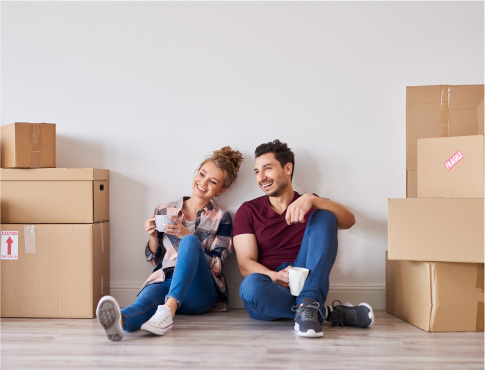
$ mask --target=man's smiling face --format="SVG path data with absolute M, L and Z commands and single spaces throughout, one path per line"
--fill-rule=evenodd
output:
M 287 163 L 283 168 L 275 157 L 273 153 L 266 153 L 256 158 L 254 172 L 256 176 L 256 180 L 260 188 L 269 196 L 279 196 L 289 184 L 291 180 L 291 163 Z

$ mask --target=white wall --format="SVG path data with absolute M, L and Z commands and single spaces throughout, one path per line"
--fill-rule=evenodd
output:
M 243 201 L 262 195 L 254 180 L 252 152 L 258 144 L 278 138 L 289 143 L 296 153 L 295 189 L 301 192 L 314 192 L 343 204 L 356 213 L 357 223 L 351 230 L 339 232 L 339 255 L 331 277 L 331 298 L 367 299 L 378 308 L 384 307 L 385 266 L 383 253 L 387 248 L 387 198 L 405 196 L 405 87 L 411 85 L 446 84 L 476 84 L 484 82 L 484 2 L 263 2 L 141 2 L 1 2 L 1 125 L 17 121 L 57 123 L 57 167 L 93 167 L 110 169 L 111 269 L 111 292 L 128 305 L 151 270 L 142 253 L 147 238 L 142 225 L 158 203 L 175 199 L 189 192 L 194 171 L 208 152 L 228 144 L 242 151 L 246 158 L 237 183 L 218 200 L 220 205 L 234 212 Z M 226 268 L 231 286 L 233 306 L 241 305 L 236 293 L 240 278 L 233 255 Z

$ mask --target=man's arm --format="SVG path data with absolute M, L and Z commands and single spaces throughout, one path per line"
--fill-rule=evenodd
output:
M 287 208 L 286 220 L 288 224 L 303 222 L 305 214 L 312 208 L 328 210 L 335 214 L 337 221 L 338 229 L 350 229 L 355 223 L 355 218 L 354 214 L 341 204 L 316 196 L 313 194 L 304 194 L 291 204 Z
M 268 275 L 273 281 L 282 286 L 288 287 L 288 274 L 287 269 L 277 272 L 269 269 L 258 262 L 258 247 L 256 238 L 254 234 L 241 234 L 235 236 L 233 239 L 235 251 L 236 249 L 237 260 L 240 272 L 243 278 L 253 273 L 259 273 Z

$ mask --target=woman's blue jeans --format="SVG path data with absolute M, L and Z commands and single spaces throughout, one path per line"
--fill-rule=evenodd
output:
M 240 288 L 240 295 L 250 316 L 254 319 L 263 320 L 273 320 L 281 318 L 294 318 L 294 313 L 290 308 L 303 302 L 303 298 L 310 298 L 319 302 L 322 308 L 326 300 L 329 288 L 329 275 L 335 261 L 338 247 L 337 232 L 337 221 L 335 216 L 332 212 L 325 210 L 318 210 L 313 212 L 307 225 L 299 252 L 295 261 L 283 264 L 276 270 L 281 270 L 289 266 L 308 268 L 310 272 L 298 297 L 292 296 L 289 289 L 276 284 L 268 275 L 257 273 L 249 274 L 242 282 Z
M 192 234 L 182 238 L 178 251 L 177 262 L 174 271 L 167 274 L 165 282 L 148 285 L 142 290 L 133 304 L 121 310 L 123 321 L 123 329 L 127 331 L 134 331 L 140 329 L 141 325 L 150 319 L 156 311 L 159 305 L 163 305 L 170 296 L 177 301 L 179 306 L 177 312 L 183 314 L 200 314 L 209 311 L 215 302 L 217 293 L 205 255 L 204 250 L 198 238 Z

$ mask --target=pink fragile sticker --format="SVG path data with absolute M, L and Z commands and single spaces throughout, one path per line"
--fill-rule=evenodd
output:
M 457 152 L 444 163 L 448 171 L 452 168 L 460 161 L 463 159 L 463 155 L 459 149 Z

